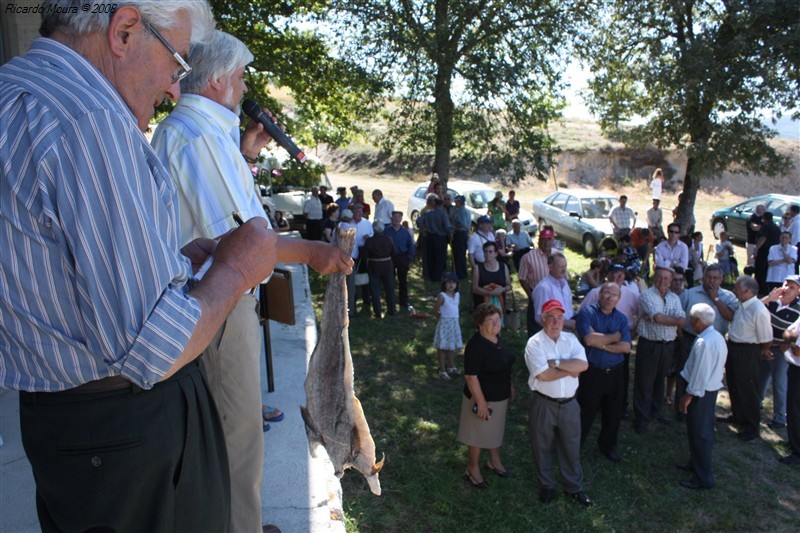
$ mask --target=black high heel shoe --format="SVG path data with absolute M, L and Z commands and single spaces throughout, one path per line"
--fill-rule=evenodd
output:
M 492 471 L 498 475 L 500 477 L 505 478 L 510 477 L 510 475 L 508 471 L 502 470 L 502 471 L 495 467 L 493 463 L 489 460 L 486 465 L 488 469 Z
M 473 487 L 479 489 L 484 489 L 488 488 L 488 484 L 485 480 L 478 482 L 467 470 L 464 475 L 466 480 L 470 482 Z

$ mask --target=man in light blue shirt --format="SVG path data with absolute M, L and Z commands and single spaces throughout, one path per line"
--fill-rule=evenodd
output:
M 693 476 L 680 482 L 681 486 L 691 489 L 705 489 L 712 488 L 714 484 L 712 468 L 712 450 L 714 439 L 715 406 L 718 392 L 723 386 L 722 379 L 728 352 L 724 337 L 713 326 L 716 313 L 708 304 L 700 303 L 690 308 L 690 320 L 692 328 L 698 334 L 686 364 L 680 375 L 685 385 L 685 392 L 679 400 L 678 408 L 680 412 L 686 415 L 687 429 L 691 460 L 686 464 L 677 465 L 681 469 L 692 472 Z
M 158 127 L 153 138 L 153 146 L 170 168 L 178 189 L 182 221 L 182 242 L 199 236 L 216 238 L 237 225 L 231 214 L 236 211 L 244 220 L 265 218 L 246 159 L 255 157 L 270 139 L 261 125 L 251 121 L 241 138 L 239 128 L 240 99 L 247 88 L 244 82 L 244 69 L 253 58 L 246 46 L 234 37 L 216 30 L 209 42 L 190 47 L 189 59 L 194 69 L 182 84 L 183 94 L 174 110 Z M 201 365 L 220 414 L 229 458 L 231 489 L 231 531 L 257 531 L 261 529 L 261 476 L 263 468 L 263 430 L 260 378 L 261 333 L 254 296 L 243 290 L 238 303 L 201 359 Z M 347 256 L 331 245 L 316 241 L 277 237 L 276 248 L 278 260 L 286 262 L 305 262 L 323 273 L 346 269 L 350 262 Z

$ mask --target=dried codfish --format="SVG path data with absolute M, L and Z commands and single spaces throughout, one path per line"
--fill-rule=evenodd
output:
M 353 386 L 354 376 L 348 333 L 347 292 L 344 274 L 338 272 L 331 274 L 325 295 L 318 343 L 310 357 L 305 385 L 307 405 L 301 409 L 312 454 L 316 456 L 317 446 L 323 445 L 339 478 L 347 468 L 354 467 L 365 476 L 373 493 L 380 496 L 381 490 L 378 474 L 383 465 L 383 460 L 376 464 L 375 446 L 361 404 L 355 395 Z M 338 247 L 348 254 L 352 251 L 355 239 L 355 229 L 338 231 Z

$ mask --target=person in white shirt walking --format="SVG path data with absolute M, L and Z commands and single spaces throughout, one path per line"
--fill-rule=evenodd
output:
M 392 213 L 395 209 L 393 203 L 384 197 L 382 191 L 376 188 L 372 193 L 372 198 L 375 203 L 375 211 L 374 220 L 379 221 L 385 226 L 390 225 L 392 222 L 391 217 Z
M 690 321 L 693 330 L 698 333 L 686 363 L 680 375 L 686 386 L 686 391 L 681 397 L 678 404 L 678 411 L 686 415 L 687 431 L 690 454 L 690 461 L 677 467 L 693 473 L 691 477 L 680 482 L 681 486 L 691 489 L 708 489 L 714 487 L 714 478 L 712 468 L 712 451 L 714 439 L 714 415 L 718 391 L 722 388 L 723 373 L 728 351 L 724 338 L 713 326 L 716 313 L 708 304 L 700 303 L 691 307 L 690 314 Z
M 316 186 L 311 188 L 311 197 L 304 202 L 303 212 L 306 217 L 306 227 L 307 239 L 313 241 L 317 241 L 321 240 L 322 235 L 323 213 L 321 201 L 319 197 L 319 190 Z

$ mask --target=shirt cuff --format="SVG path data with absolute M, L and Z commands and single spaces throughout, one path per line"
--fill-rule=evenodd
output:
M 201 309 L 198 301 L 184 293 L 188 289 L 184 286 L 179 288 L 171 285 L 162 295 L 144 325 L 125 358 L 120 361 L 121 365 L 119 369 L 122 376 L 145 389 L 150 389 L 161 380 L 183 353 L 201 316 Z

